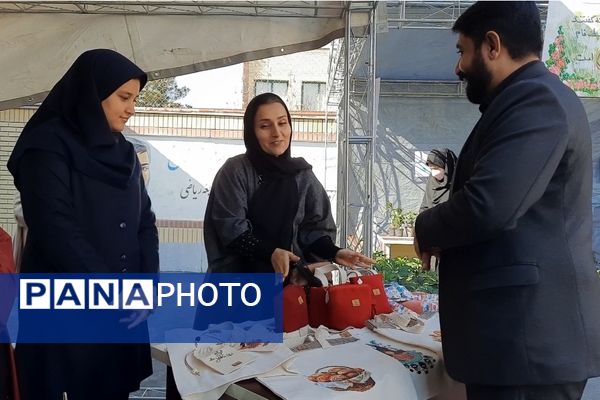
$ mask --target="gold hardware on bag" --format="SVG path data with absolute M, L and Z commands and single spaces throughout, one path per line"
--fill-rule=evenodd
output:
M 360 300 L 358 299 L 353 299 L 352 301 L 352 305 L 355 307 L 359 307 L 360 305 Z
M 302 305 L 304 302 L 301 296 L 298 296 L 298 300 L 297 298 L 299 304 Z

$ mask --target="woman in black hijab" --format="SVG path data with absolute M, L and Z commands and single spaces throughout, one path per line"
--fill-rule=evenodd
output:
M 456 164 L 457 158 L 453 151 L 446 148 L 442 149 L 433 149 L 428 155 L 426 163 L 427 167 L 432 171 L 427 181 L 424 195 L 419 212 L 420 213 L 448 200 L 450 195 L 452 179 L 453 179 L 454 168 Z
M 97 273 L 158 272 L 158 238 L 155 219 L 133 147 L 121 134 L 127 119 L 133 115 L 136 98 L 147 81 L 146 74 L 125 57 L 111 50 L 97 49 L 83 53 L 54 87 L 24 129 L 8 162 L 8 168 L 20 193 L 24 214 L 29 230 L 20 273 L 44 272 Z M 65 392 L 70 400 L 87 399 L 127 399 L 129 393 L 138 389 L 141 381 L 152 373 L 149 344 L 18 344 L 16 352 L 23 400 L 62 399 Z M 139 313 L 135 319 L 136 329 L 146 329 L 145 313 Z
M 341 249 L 334 244 L 336 229 L 331 212 L 331 206 L 325 190 L 315 176 L 310 165 L 302 158 L 292 158 L 290 151 L 292 131 L 290 114 L 283 100 L 273 93 L 265 93 L 255 97 L 249 104 L 244 115 L 244 141 L 247 152 L 227 160 L 214 179 L 209 198 L 204 223 L 204 234 L 210 272 L 279 272 L 287 276 L 291 262 L 296 262 L 301 258 L 308 262 L 330 260 L 346 266 L 367 266 L 373 263 L 371 259 L 349 249 Z

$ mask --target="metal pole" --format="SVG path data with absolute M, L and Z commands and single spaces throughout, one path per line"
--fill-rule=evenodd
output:
M 344 89 L 343 112 L 343 117 L 344 121 L 342 133 L 342 139 L 343 165 L 342 188 L 342 199 L 344 206 L 339 220 L 341 221 L 340 234 L 340 246 L 343 248 L 347 247 L 347 236 L 348 214 L 349 203 L 348 198 L 349 176 L 349 147 L 348 143 L 349 133 L 349 119 L 350 97 L 350 56 L 351 34 L 351 9 L 349 2 L 345 17 L 345 29 L 344 78 Z
M 373 176 L 375 161 L 375 140 L 377 125 L 377 109 L 378 95 L 376 75 L 376 15 L 377 3 L 374 3 L 373 8 L 370 13 L 370 62 L 369 67 L 370 89 L 370 109 L 369 111 L 371 119 L 369 151 L 368 166 L 366 173 L 367 179 L 367 217 L 364 226 L 364 253 L 370 256 L 372 254 L 373 244 L 374 199 L 373 194 Z
M 325 106 L 324 127 L 323 131 L 324 133 L 324 176 L 323 185 L 326 191 L 327 191 L 327 168 L 328 170 L 327 162 L 327 158 L 328 136 L 328 109 L 327 102 L 325 102 Z

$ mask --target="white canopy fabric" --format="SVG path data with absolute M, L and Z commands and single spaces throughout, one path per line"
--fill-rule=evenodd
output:
M 335 3 L 341 12 L 335 13 L 328 9 L 329 16 L 315 15 L 297 16 L 223 15 L 164 15 L 151 13 L 146 15 L 97 11 L 93 13 L 61 12 L 8 12 L 0 8 L 0 110 L 39 102 L 81 53 L 90 48 L 109 48 L 119 51 L 149 73 L 150 79 L 170 77 L 262 58 L 318 48 L 343 35 L 345 22 L 343 16 L 345 2 Z M 353 25 L 367 25 L 367 14 L 363 21 L 353 16 Z M 303 4 L 308 2 L 288 2 L 280 7 Z M 43 2 L 52 5 L 53 1 Z M 86 1 L 75 2 L 81 5 Z

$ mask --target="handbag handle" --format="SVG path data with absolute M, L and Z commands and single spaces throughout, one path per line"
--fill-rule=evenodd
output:
M 327 265 L 319 267 L 315 269 L 314 276 L 322 282 L 324 287 L 330 286 L 329 281 L 327 278 L 326 274 L 330 272 L 337 271 L 338 275 L 340 279 L 339 284 L 348 283 L 348 278 L 347 274 L 345 270 L 339 266 L 335 264 L 327 264 Z
M 356 267 L 357 268 L 352 268 L 346 269 L 348 279 L 349 279 L 354 276 L 356 277 L 374 275 L 379 274 L 376 270 L 368 268 Z

